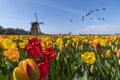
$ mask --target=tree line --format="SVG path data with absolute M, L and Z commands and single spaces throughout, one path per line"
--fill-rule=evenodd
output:
M 23 29 L 18 28 L 14 29 L 16 28 L 4 28 L 4 27 L 0 25 L 0 34 L 11 35 L 17 35 L 15 34 L 19 35 L 23 35 L 31 33 L 30 32 Z

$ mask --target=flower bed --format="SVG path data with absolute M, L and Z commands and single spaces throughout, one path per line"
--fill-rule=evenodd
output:
M 40 36 L 20 35 L 21 36 L 15 35 L 11 35 L 7 36 L 5 35 L 1 35 L 0 38 L 0 80 L 51 80 L 119 80 L 120 78 L 120 37 L 118 36 Z

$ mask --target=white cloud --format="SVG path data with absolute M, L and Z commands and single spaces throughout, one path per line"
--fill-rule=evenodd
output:
M 88 26 L 75 31 L 75 32 L 72 33 L 76 34 L 109 34 L 120 33 L 120 26 L 104 25 L 91 25 L 93 26 Z

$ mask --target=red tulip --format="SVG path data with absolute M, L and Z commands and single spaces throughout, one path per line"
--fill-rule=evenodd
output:
M 33 37 L 33 38 L 29 40 L 29 44 L 36 43 L 40 42 L 39 41 L 37 37 Z
M 52 48 L 48 48 L 42 52 L 42 55 L 46 60 L 51 61 L 55 60 L 56 54 L 54 49 Z
M 38 58 L 42 52 L 42 48 L 40 43 L 36 42 L 37 43 L 33 43 L 29 45 L 25 46 L 25 50 L 26 50 L 28 54 L 34 58 Z
M 102 48 L 100 44 L 101 43 L 96 42 L 98 43 L 94 43 L 93 46 L 93 47 L 96 52 L 96 53 L 101 54 L 102 52 Z
M 50 67 L 49 61 L 45 60 L 47 61 L 36 61 L 36 63 L 40 71 L 40 80 L 46 80 L 47 75 L 48 77 L 49 69 L 49 65 Z

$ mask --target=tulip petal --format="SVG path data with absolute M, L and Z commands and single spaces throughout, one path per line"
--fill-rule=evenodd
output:
M 26 66 L 27 73 L 31 80 L 39 80 L 39 76 L 41 75 L 35 74 L 35 72 L 32 67 L 28 64 Z
M 49 61 L 38 61 L 36 62 L 39 68 L 40 72 L 40 80 L 45 80 L 48 75 L 49 71 Z
M 35 60 L 30 59 L 26 59 L 27 64 L 26 67 L 26 71 L 28 75 L 31 79 L 32 80 L 33 79 L 34 80 L 38 80 L 40 77 L 40 73 L 39 69 L 37 65 L 34 61 Z
M 18 67 L 16 68 L 15 69 L 13 73 L 13 76 L 14 80 L 28 80 L 26 76 L 23 75 L 25 75 Z

